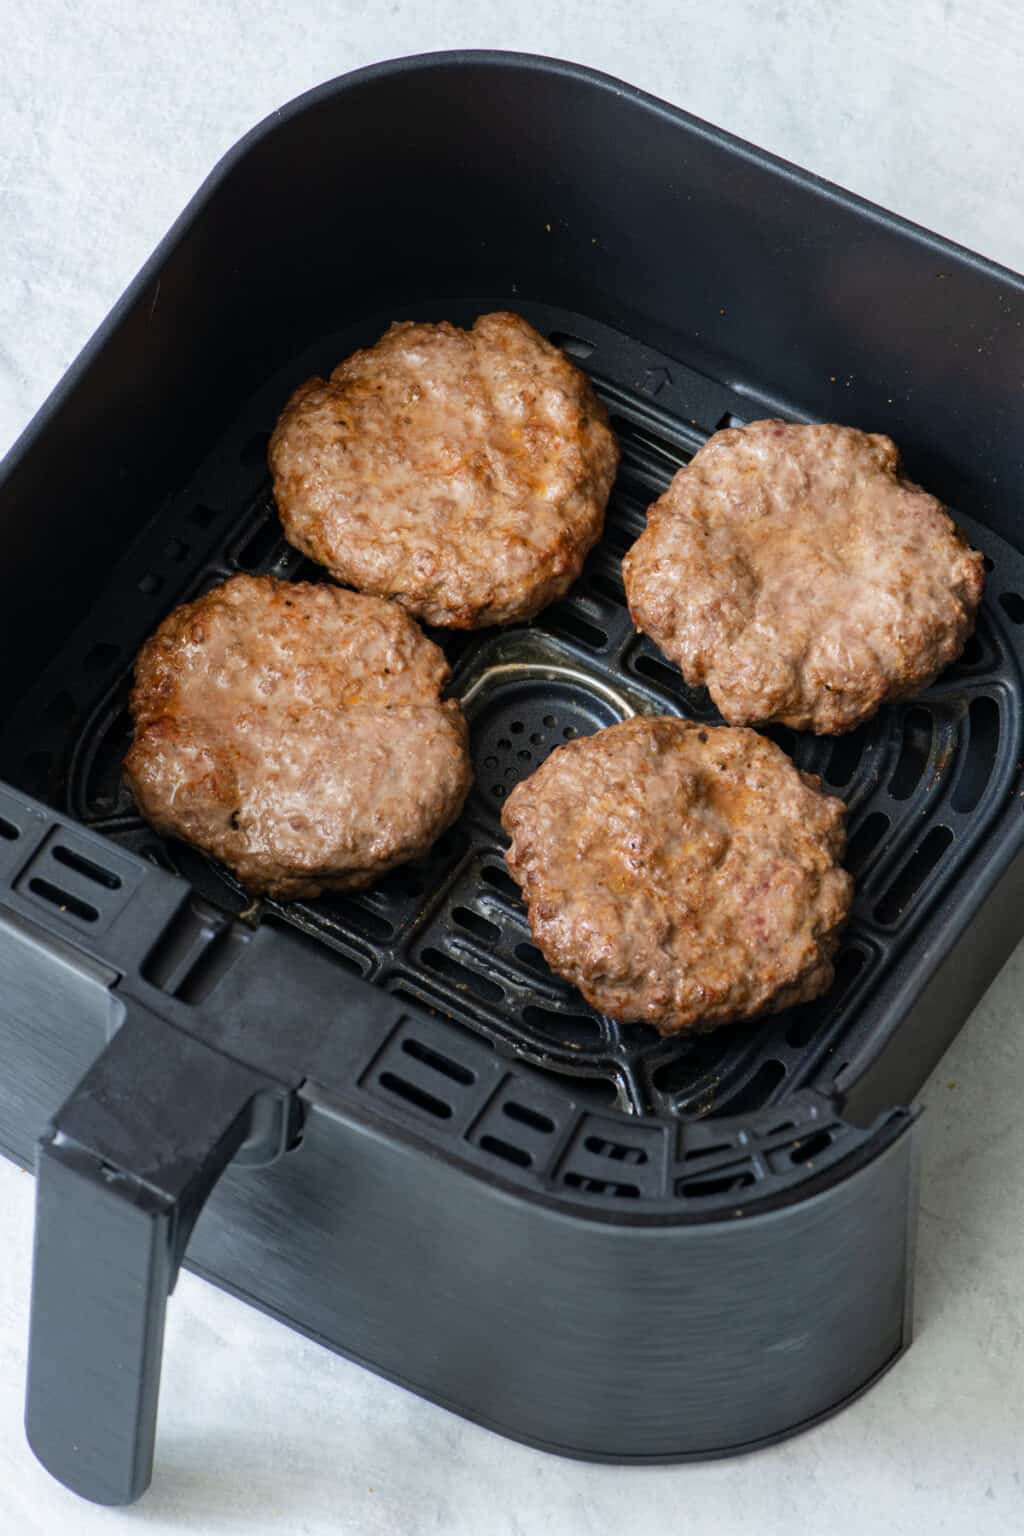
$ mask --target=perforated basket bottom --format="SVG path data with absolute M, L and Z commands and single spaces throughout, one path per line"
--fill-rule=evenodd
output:
M 988 555 L 988 587 L 978 629 L 961 662 L 915 701 L 887 708 L 861 730 L 833 741 L 769 727 L 767 734 L 850 805 L 849 866 L 858 880 L 854 915 L 838 957 L 836 984 L 826 998 L 766 1021 L 691 1040 L 662 1041 L 649 1027 L 621 1025 L 595 1014 L 575 990 L 552 976 L 534 945 L 505 862 L 498 814 L 507 791 L 566 739 L 602 728 L 631 710 L 669 712 L 712 723 L 719 718 L 705 691 L 687 689 L 678 671 L 632 628 L 624 602 L 619 559 L 644 527 L 645 508 L 712 430 L 766 413 L 749 399 L 580 317 L 525 302 L 521 311 L 589 369 L 608 405 L 624 451 L 603 539 L 571 594 L 527 626 L 475 635 L 434 633 L 455 666 L 454 689 L 467 703 L 477 781 L 463 818 L 424 859 L 388 875 L 371 892 L 284 904 L 267 900 L 253 908 L 229 875 L 186 846 L 161 840 L 138 819 L 119 779 L 129 731 L 126 704 L 133 654 L 172 605 L 239 571 L 318 580 L 323 575 L 283 542 L 264 467 L 268 430 L 294 383 L 377 336 L 392 316 L 374 316 L 318 345 L 263 388 L 182 494 L 161 510 L 117 569 L 91 615 L 23 704 L 4 738 L 2 776 L 192 881 L 198 904 L 295 926 L 334 951 L 339 967 L 370 979 L 545 1072 L 572 1076 L 575 1094 L 629 1110 L 690 1116 L 748 1113 L 810 1085 L 828 1085 L 873 1029 L 882 1029 L 894 968 L 969 861 L 981 857 L 1010 806 L 1020 762 L 1024 568 L 1018 553 L 964 518 L 967 535 Z M 465 323 L 487 303 L 450 316 Z

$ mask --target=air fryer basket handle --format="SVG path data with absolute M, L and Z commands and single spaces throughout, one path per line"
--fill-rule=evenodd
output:
M 25 1429 L 33 1451 L 49 1472 L 74 1492 L 99 1504 L 128 1504 L 145 1492 L 151 1478 L 166 1307 L 191 1230 L 220 1174 L 244 1142 L 248 1161 L 269 1161 L 280 1147 L 289 1116 L 288 1096 L 267 1079 L 134 1006 L 119 1031 L 58 1112 L 38 1144 L 38 1173 Z

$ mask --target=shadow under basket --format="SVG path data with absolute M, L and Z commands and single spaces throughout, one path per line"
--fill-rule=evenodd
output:
M 873 1382 L 910 1343 L 916 1091 L 1024 929 L 1021 792 L 1024 563 L 1020 554 L 1020 280 L 630 89 L 574 66 L 512 55 L 450 54 L 385 64 L 318 88 L 255 129 L 218 167 L 7 459 L 0 482 L 0 633 L 6 656 L 0 753 L 0 1147 L 39 1176 L 26 1429 L 37 1456 L 67 1486 L 100 1503 L 136 1499 L 151 1475 L 166 1301 L 181 1263 L 336 1350 L 494 1430 L 560 1453 L 629 1463 L 721 1456 L 781 1438 L 835 1410 Z M 426 856 L 359 894 L 251 903 L 226 871 L 142 823 L 121 784 L 131 666 L 138 646 L 175 604 L 240 571 L 325 580 L 283 540 L 265 469 L 268 432 L 291 389 L 402 318 L 470 320 L 490 308 L 515 308 L 592 375 L 624 448 L 604 536 L 572 592 L 525 627 L 441 635 L 469 721 L 477 782 L 463 816 Z M 839 739 L 766 732 L 848 804 L 856 903 L 828 996 L 767 1021 L 673 1042 L 597 1015 L 542 961 L 503 861 L 502 799 L 558 745 L 638 711 L 716 722 L 715 707 L 630 626 L 619 567 L 649 504 L 712 431 L 767 415 L 844 421 L 896 437 L 911 475 L 944 498 L 987 562 L 987 590 L 976 633 L 960 662 L 925 692 Z

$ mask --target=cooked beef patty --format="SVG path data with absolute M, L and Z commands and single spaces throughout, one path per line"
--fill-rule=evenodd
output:
M 430 625 L 471 628 L 526 619 L 566 592 L 602 531 L 605 508 L 618 462 L 618 448 L 603 406 L 583 373 L 517 314 L 496 313 L 480 316 L 468 332 L 449 324 L 395 323 L 377 344 L 340 362 L 327 381 L 314 377 L 296 389 L 277 423 L 269 453 L 276 500 L 287 539 L 344 583 L 397 601 Z
M 798 770 L 780 748 L 750 729 L 700 726 L 671 717 L 637 717 L 561 747 L 508 797 L 501 820 L 512 841 L 506 861 L 522 889 L 534 937 L 552 969 L 575 984 L 594 1008 L 618 1020 L 651 1023 L 662 1033 L 705 1032 L 732 1020 L 753 1019 L 817 997 L 831 985 L 837 938 L 849 914 L 854 882 L 837 864 L 845 849 L 844 805 L 820 792 L 819 780 Z
M 836 425 L 799 425 L 764 420 L 714 434 L 649 511 L 647 527 L 622 566 L 633 621 L 680 667 L 688 684 L 706 684 L 723 717 L 734 725 L 768 720 L 824 734 L 845 733 L 876 712 L 883 702 L 923 689 L 960 654 L 974 626 L 984 582 L 982 555 L 969 547 L 938 500 L 902 476 L 898 451 L 890 438 Z
M 424 852 L 458 815 L 472 780 L 465 723 L 458 704 L 438 697 L 449 671 L 442 653 L 395 604 L 330 587 L 239 576 L 169 614 L 139 654 L 130 704 L 136 731 L 123 771 L 141 813 L 161 833 L 185 839 L 227 865 L 250 891 L 284 897 L 315 896 L 324 888 L 364 888 L 385 871 Z

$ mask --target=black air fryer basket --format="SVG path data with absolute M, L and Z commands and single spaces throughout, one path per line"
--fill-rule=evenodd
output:
M 0 1144 L 39 1176 L 27 1423 L 32 1448 L 54 1474 L 89 1499 L 133 1500 L 150 1479 L 166 1298 L 181 1263 L 371 1368 L 505 1434 L 562 1453 L 621 1462 L 709 1457 L 779 1439 L 833 1411 L 869 1385 L 907 1347 L 915 1204 L 913 1095 L 1024 928 L 1021 759 L 1024 592 L 1020 280 L 624 86 L 574 66 L 512 55 L 450 54 L 390 63 L 323 86 L 267 120 L 222 162 L 7 459 L 0 490 L 4 734 L 0 759 Z M 171 607 L 237 571 L 316 575 L 282 540 L 265 469 L 268 432 L 291 389 L 403 318 L 469 320 L 492 308 L 517 309 L 592 374 L 624 448 L 605 536 L 570 595 L 525 627 L 441 637 L 470 720 L 477 784 L 463 817 L 429 854 L 362 894 L 251 904 L 223 870 L 140 822 L 119 781 L 135 651 Z M 502 797 L 556 745 L 638 711 L 716 720 L 713 706 L 629 626 L 619 558 L 643 527 L 645 507 L 713 430 L 766 415 L 845 422 L 894 435 L 913 476 L 945 499 L 987 560 L 988 586 L 977 632 L 960 663 L 918 698 L 835 740 L 768 732 L 848 803 L 857 899 L 830 994 L 773 1020 L 675 1042 L 597 1016 L 544 966 L 503 863 Z

